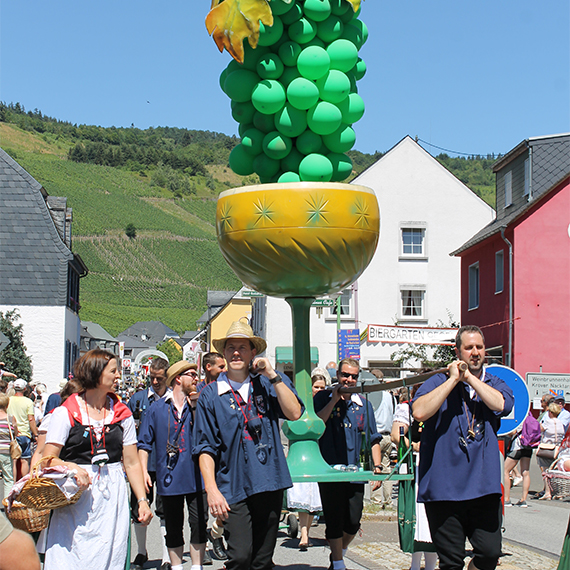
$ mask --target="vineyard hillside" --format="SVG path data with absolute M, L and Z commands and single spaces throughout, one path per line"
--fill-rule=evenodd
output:
M 83 258 L 90 272 L 81 281 L 81 319 L 96 322 L 115 335 L 137 321 L 158 320 L 180 333 L 196 329 L 196 321 L 206 309 L 207 290 L 238 290 L 241 284 L 222 257 L 216 242 L 215 215 L 217 195 L 225 189 L 259 182 L 257 176 L 242 177 L 234 174 L 228 166 L 229 154 L 240 139 L 219 133 L 164 127 L 141 129 L 76 125 L 46 116 L 37 110 L 27 111 L 19 104 L 0 103 L 0 145 L 53 196 L 64 196 L 73 210 L 73 250 Z M 476 193 L 494 207 L 494 181 L 491 166 L 495 157 L 452 158 L 441 154 L 437 159 Z M 366 154 L 355 150 L 348 153 L 353 161 L 353 178 L 382 157 L 382 153 Z

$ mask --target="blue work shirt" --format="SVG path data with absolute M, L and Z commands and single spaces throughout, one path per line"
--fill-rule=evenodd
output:
M 192 455 L 192 436 L 193 422 L 192 411 L 187 401 L 180 415 L 172 399 L 171 390 L 162 398 L 157 401 L 149 408 L 141 425 L 138 438 L 137 448 L 150 453 L 154 446 L 156 453 L 156 472 L 157 494 L 164 496 L 171 496 L 192 493 L 202 490 L 203 486 L 198 466 Z M 167 442 L 179 445 L 179 451 L 178 458 L 173 469 L 168 470 Z M 166 478 L 169 473 L 172 477 L 172 483 L 166 484 Z M 179 431 L 179 437 L 174 441 Z M 178 426 L 182 420 L 182 427 Z
M 195 418 L 193 453 L 196 457 L 203 452 L 214 456 L 216 473 L 216 484 L 230 506 L 255 494 L 290 488 L 292 483 L 282 447 L 279 430 L 279 419 L 284 417 L 274 388 L 266 377 L 259 375 L 251 377 L 251 385 L 247 402 L 243 400 L 237 391 L 232 391 L 225 372 L 219 375 L 218 379 L 203 388 L 198 399 Z M 253 418 L 259 425 L 259 434 L 251 434 L 246 425 L 246 416 L 249 423 Z M 289 379 L 281 374 L 282 381 L 297 395 Z M 266 460 L 263 464 L 259 455 L 260 451 L 265 454 Z
M 377 432 L 374 410 L 371 403 L 363 399 L 357 394 L 352 394 L 351 399 L 347 401 L 342 398 L 335 404 L 330 416 L 325 423 L 325 432 L 318 442 L 325 461 L 331 465 L 340 464 L 349 465 L 347 464 L 359 465 L 363 437 L 365 433 L 371 446 L 382 439 L 382 435 Z M 332 397 L 332 391 L 322 390 L 314 396 L 314 408 L 316 413 L 326 407 Z
M 144 390 L 140 390 L 134 393 L 128 401 L 127 406 L 135 416 L 136 411 L 140 412 L 140 417 L 138 421 L 137 429 L 140 429 L 146 414 L 151 405 L 160 398 L 152 388 L 149 388 Z M 149 454 L 147 470 L 151 472 L 156 471 L 155 462 L 155 452 L 154 448 Z M 169 387 L 165 394 L 171 391 Z
M 503 411 L 495 412 L 489 409 L 476 394 L 471 395 L 470 387 L 462 382 L 455 386 L 438 411 L 424 423 L 421 439 L 419 468 L 418 473 L 419 481 L 418 502 L 443 501 L 465 501 L 489 495 L 501 493 L 501 470 L 497 434 L 501 417 L 509 414 L 514 404 L 513 392 L 504 381 L 485 372 L 482 380 L 502 394 L 505 403 Z M 416 392 L 412 405 L 420 397 L 430 392 L 449 379 L 445 374 L 437 374 L 428 379 Z M 476 437 L 467 436 L 471 425 Z M 460 438 L 466 442 L 464 446 Z

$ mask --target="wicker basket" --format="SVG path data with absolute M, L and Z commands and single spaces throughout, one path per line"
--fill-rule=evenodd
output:
M 548 470 L 544 472 L 543 476 L 549 486 L 552 498 L 564 498 L 570 496 L 570 473 L 554 470 Z
M 68 499 L 53 479 L 38 476 L 42 464 L 46 461 L 54 458 L 54 456 L 46 456 L 41 459 L 33 466 L 30 478 L 25 484 L 18 496 L 18 501 L 29 508 L 39 511 L 46 509 L 54 509 L 64 507 L 73 504 L 79 500 L 83 490 L 79 490 L 74 496 Z
M 38 510 L 31 509 L 20 503 L 15 501 L 12 505 L 10 512 L 8 512 L 6 498 L 3 502 L 7 516 L 14 528 L 25 531 L 29 533 L 38 532 L 48 527 L 50 513 L 50 509 Z

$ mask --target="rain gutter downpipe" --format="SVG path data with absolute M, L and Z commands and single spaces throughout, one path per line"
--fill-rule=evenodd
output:
M 505 230 L 507 227 L 506 225 L 500 227 L 501 236 L 504 242 L 508 245 L 509 251 L 509 309 L 508 342 L 508 353 L 507 366 L 511 368 L 513 360 L 512 356 L 513 344 L 513 323 L 514 325 L 513 316 L 513 245 L 505 236 Z

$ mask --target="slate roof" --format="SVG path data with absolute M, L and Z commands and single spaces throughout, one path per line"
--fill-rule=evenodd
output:
M 74 255 L 62 239 L 54 223 L 46 202 L 48 195 L 43 187 L 5 152 L 0 150 L 0 304 L 9 305 L 29 305 L 56 306 L 67 305 L 68 264 L 74 260 Z
M 563 180 L 570 175 L 570 134 L 563 134 L 530 138 L 523 141 L 495 163 L 492 170 L 496 173 L 502 170 L 518 157 L 531 149 L 532 163 L 532 199 L 522 204 L 514 210 L 499 216 L 459 248 L 451 253 L 452 256 L 458 255 L 490 237 L 518 219 L 530 209 L 536 205 L 537 201 L 543 197 Z
M 152 347 L 148 343 L 140 341 L 135 338 L 121 333 L 117 337 L 117 342 L 124 342 L 124 349 L 147 349 Z
M 198 324 L 203 323 L 207 323 L 238 293 L 234 291 L 207 291 L 207 304 L 208 308 L 202 316 L 197 321 Z
M 136 340 L 146 347 L 156 347 L 156 345 L 162 343 L 166 337 L 171 337 L 175 339 L 179 338 L 179 334 L 159 321 L 140 321 L 127 328 L 118 335 L 117 340 L 124 341 L 123 337 L 127 337 Z
M 111 342 L 117 342 L 117 340 L 113 337 L 101 326 L 99 324 L 88 321 L 81 321 L 82 326 L 91 337 L 99 340 L 103 340 Z

